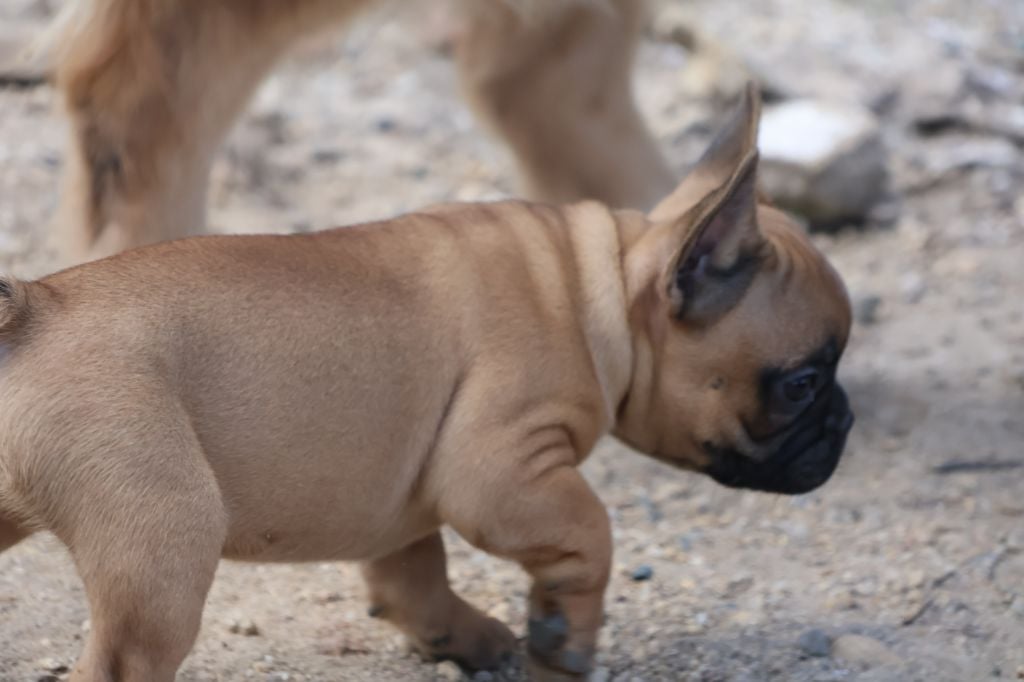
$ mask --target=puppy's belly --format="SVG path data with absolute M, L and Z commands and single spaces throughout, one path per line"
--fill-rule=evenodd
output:
M 271 518 L 262 513 L 247 514 L 243 509 L 233 513 L 222 557 L 233 560 L 259 562 L 292 562 L 350 560 L 363 560 L 383 556 L 399 549 L 437 529 L 440 524 L 432 514 L 414 509 L 400 510 L 382 508 L 377 510 L 346 508 L 319 508 L 314 510 L 303 506 L 284 509 L 281 514 Z

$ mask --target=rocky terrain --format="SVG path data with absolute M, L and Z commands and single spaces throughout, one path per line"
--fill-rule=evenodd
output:
M 753 71 L 780 105 L 810 98 L 816 110 L 835 108 L 868 118 L 853 147 L 825 134 L 823 158 L 831 164 L 872 135 L 877 149 L 854 160 L 887 171 L 863 220 L 823 220 L 816 239 L 847 279 L 858 317 L 842 371 L 858 416 L 846 457 L 831 483 L 795 499 L 731 491 L 639 457 L 614 442 L 605 443 L 585 467 L 614 518 L 617 559 L 595 680 L 958 682 L 1024 679 L 1024 4 L 1017 0 L 765 0 L 686 0 L 657 11 L 637 63 L 637 94 L 665 149 L 680 170 L 692 161 L 744 68 Z M 276 71 L 230 138 L 215 168 L 210 200 L 212 229 L 227 232 L 310 230 L 390 215 L 436 201 L 495 198 L 517 192 L 506 152 L 483 133 L 460 102 L 450 63 L 439 46 L 442 25 L 395 4 L 372 14 L 346 34 L 306 45 Z M 451 664 L 424 663 L 405 651 L 396 633 L 367 617 L 357 570 L 351 565 L 256 566 L 224 563 L 213 589 L 199 641 L 180 674 L 182 680 L 455 680 L 462 674 Z M 54 262 L 44 247 L 47 222 L 55 205 L 65 126 L 51 88 L 11 76 L 0 87 L 0 268 L 23 277 L 44 274 Z M 88 629 L 85 595 L 64 549 L 41 535 L 0 556 L 0 681 L 56 680 L 65 677 Z M 525 579 L 518 570 L 450 538 L 452 583 L 470 599 L 522 631 Z M 0 7 L 0 69 L 7 48 L 43 24 L 49 2 L 6 0 Z M 475 679 L 522 679 L 515 671 Z M 791 155 L 784 135 L 778 157 Z

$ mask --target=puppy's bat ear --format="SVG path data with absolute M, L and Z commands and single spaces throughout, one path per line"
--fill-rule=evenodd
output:
M 739 101 L 700 159 L 691 167 L 675 190 L 658 204 L 648 215 L 653 222 L 666 222 L 678 219 L 686 213 L 704 196 L 725 184 L 733 177 L 746 158 L 757 151 L 757 139 L 761 108 L 760 92 L 755 83 L 747 82 Z
M 670 224 L 676 249 L 662 276 L 662 285 L 668 294 L 672 316 L 695 321 L 705 320 L 723 313 L 739 299 L 752 279 L 765 242 L 757 222 L 757 173 L 758 155 L 756 144 L 760 105 L 756 88 L 750 83 L 729 121 L 677 191 L 652 211 L 651 220 Z M 684 189 L 690 194 L 698 187 L 707 188 L 696 202 L 677 195 Z M 677 204 L 683 200 L 690 205 L 684 208 Z

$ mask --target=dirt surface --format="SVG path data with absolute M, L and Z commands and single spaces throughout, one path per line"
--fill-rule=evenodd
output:
M 890 156 L 892 196 L 864 226 L 817 238 L 848 281 L 859 315 L 842 371 L 859 417 L 846 456 L 832 483 L 795 499 L 725 490 L 707 480 L 650 462 L 609 441 L 585 467 L 614 518 L 617 558 L 595 680 L 743 680 L 966 681 L 1024 679 L 1024 82 L 1024 4 L 1017 0 L 904 0 L 857 2 L 834 0 L 696 0 L 681 6 L 703 30 L 733 49 L 774 85 L 791 94 L 814 94 L 873 106 L 883 120 Z M 370 16 L 346 35 L 306 46 L 279 68 L 261 91 L 217 162 L 210 198 L 212 229 L 231 232 L 308 230 L 385 216 L 441 200 L 493 198 L 516 192 L 508 155 L 481 132 L 458 98 L 451 65 L 436 47 L 436 24 L 391 8 Z M 223 563 L 212 592 L 200 637 L 179 678 L 186 680 L 456 680 L 455 671 L 406 654 L 395 632 L 367 617 L 357 570 L 351 565 L 258 566 Z M 62 546 L 41 535 L 0 556 L 0 680 L 58 680 L 77 655 L 89 623 L 82 587 Z M 51 88 L 0 88 L 0 267 L 23 277 L 44 274 L 53 262 L 41 245 L 56 199 L 64 129 Z M 707 133 L 710 110 L 691 96 L 683 72 L 690 55 L 677 45 L 647 41 L 637 62 L 640 101 L 675 165 L 684 168 Z M 452 582 L 467 598 L 522 630 L 525 580 L 520 571 L 450 538 Z M 0 25 L 38 25 L 37 2 L 3 0 Z M 633 580 L 637 569 L 651 569 L 648 580 Z

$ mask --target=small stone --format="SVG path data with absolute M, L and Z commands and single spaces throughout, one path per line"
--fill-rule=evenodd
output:
M 272 662 L 262 661 L 255 661 L 251 667 L 253 671 L 263 673 L 267 673 L 271 672 Z
M 245 618 L 239 618 L 231 621 L 228 628 L 231 633 L 250 637 L 259 636 L 261 633 L 259 628 L 251 619 Z
M 1019 666 L 1018 666 L 1016 671 L 1016 675 L 1017 679 L 1024 679 L 1024 664 L 1023 664 Z
M 494 678 L 494 674 L 488 671 L 481 670 L 475 673 L 472 678 L 473 682 L 493 682 Z
M 887 665 L 899 663 L 899 658 L 884 644 L 876 639 L 867 636 L 855 634 L 845 634 L 835 639 L 832 644 L 831 651 L 833 657 L 854 665 L 866 668 L 878 665 Z
M 39 668 L 50 673 L 61 674 L 66 672 L 69 670 L 68 666 L 53 658 L 45 658 L 38 661 Z
M 919 569 L 911 570 L 907 575 L 906 584 L 909 589 L 914 589 L 923 587 L 926 581 L 926 575 L 924 571 Z
M 329 591 L 318 593 L 314 598 L 314 602 L 322 605 L 334 603 L 344 600 L 343 599 L 342 595 L 337 592 Z
M 875 324 L 878 320 L 878 312 L 883 300 L 880 296 L 873 294 L 853 296 L 852 306 L 855 321 L 861 325 L 868 326 Z
M 30 37 L 37 32 L 39 28 L 30 22 L 18 21 L 6 17 L 0 29 L 0 80 L 16 85 L 25 86 L 37 85 L 44 82 L 48 74 L 52 73 L 52 66 L 49 62 L 49 50 L 31 50 Z
M 923 278 L 920 274 L 913 272 L 909 272 L 904 275 L 900 282 L 901 292 L 905 301 L 910 304 L 914 304 L 920 301 L 927 291 L 927 286 Z
M 510 620 L 511 610 L 509 604 L 503 601 L 496 604 L 487 611 L 488 616 L 506 624 Z
M 592 671 L 589 676 L 588 682 L 608 682 L 611 678 L 610 670 L 607 667 L 599 666 Z
M 630 576 L 633 581 L 640 582 L 650 580 L 653 576 L 654 572 L 651 566 L 645 564 L 637 567 L 631 572 Z
M 887 181 L 887 160 L 878 121 L 870 111 L 858 107 L 802 98 L 766 108 L 761 123 L 758 142 L 761 153 L 761 177 L 766 193 L 780 205 L 806 217 L 814 228 L 833 228 L 849 221 L 861 222 L 883 197 Z
M 700 612 L 686 622 L 682 628 L 683 632 L 687 634 L 700 634 L 706 631 L 709 619 L 707 613 Z
M 820 629 L 814 628 L 804 632 L 799 636 L 797 644 L 802 653 L 809 657 L 819 658 L 828 657 L 831 651 L 832 641 L 828 634 Z
M 857 601 L 851 591 L 847 588 L 840 587 L 827 594 L 825 601 L 826 610 L 839 611 L 854 610 L 859 606 Z
M 315 163 L 322 164 L 334 164 L 339 162 L 345 157 L 345 153 L 342 149 L 325 147 L 315 149 L 312 154 L 312 158 Z
M 462 673 L 459 667 L 454 663 L 450 661 L 444 661 L 438 664 L 437 664 L 435 672 L 442 680 L 448 680 L 452 682 L 464 679 Z
M 752 612 L 744 610 L 740 610 L 732 614 L 729 620 L 733 624 L 742 627 L 747 627 L 756 624 L 758 621 L 758 615 Z
M 1024 389 L 1024 368 L 1014 371 L 1012 371 L 1007 375 L 1007 379 L 1010 384 L 1020 389 Z

